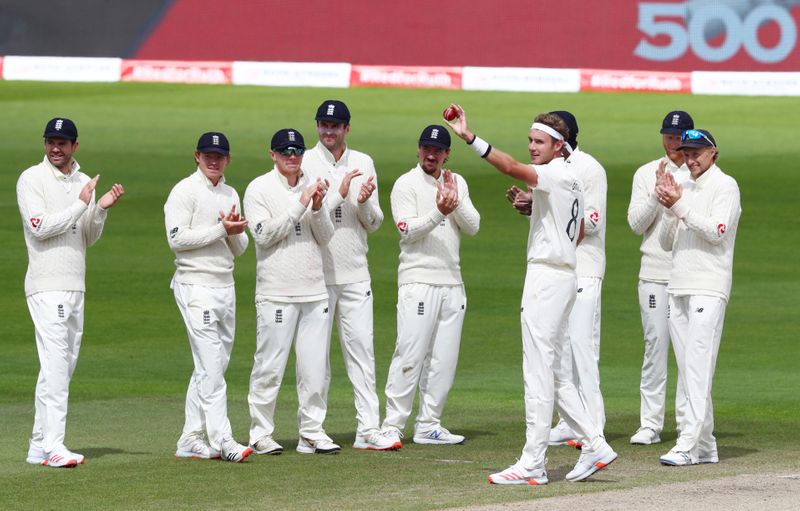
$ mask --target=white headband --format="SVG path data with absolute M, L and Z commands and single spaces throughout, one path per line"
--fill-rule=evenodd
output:
M 563 135 L 551 127 L 541 123 L 535 122 L 531 125 L 531 129 L 534 129 L 542 131 L 546 133 L 555 139 L 563 141 L 565 146 L 570 154 L 573 152 L 573 149 L 569 143 L 564 139 Z

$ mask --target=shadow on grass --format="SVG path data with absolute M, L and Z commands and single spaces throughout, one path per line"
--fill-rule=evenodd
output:
M 754 454 L 760 452 L 759 449 L 748 448 L 744 447 L 732 446 L 726 446 L 718 446 L 720 460 L 743 457 Z
M 96 459 L 108 455 L 122 454 L 131 455 L 153 455 L 149 452 L 132 452 L 117 448 L 96 447 L 92 448 L 79 448 L 74 451 L 80 453 L 89 458 Z

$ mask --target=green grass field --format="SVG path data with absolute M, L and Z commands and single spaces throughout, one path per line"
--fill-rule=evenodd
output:
M 797 99 L 627 94 L 540 94 L 357 89 L 337 90 L 130 84 L 57 84 L 0 82 L 2 174 L 6 184 L 0 192 L 2 351 L 0 368 L 0 506 L 4 509 L 216 509 L 231 507 L 250 509 L 427 509 L 505 502 L 750 473 L 800 471 L 798 336 L 798 233 L 792 226 L 800 213 L 796 196 L 800 188 Z M 606 436 L 621 456 L 614 465 L 583 485 L 563 481 L 578 455 L 571 447 L 549 450 L 550 485 L 542 488 L 489 486 L 485 475 L 513 463 L 525 441 L 518 308 L 525 269 L 526 223 L 507 206 L 503 193 L 511 183 L 456 141 L 449 166 L 466 177 L 474 203 L 482 215 L 481 233 L 462 242 L 462 264 L 469 304 L 457 377 L 444 416 L 444 426 L 469 437 L 466 445 L 446 447 L 405 446 L 400 452 L 372 453 L 350 450 L 355 427 L 352 393 L 336 343 L 331 352 L 333 375 L 326 429 L 344 448 L 340 456 L 303 456 L 294 452 L 297 432 L 293 361 L 289 365 L 278 404 L 276 437 L 288 450 L 280 457 L 253 457 L 244 464 L 176 460 L 172 454 L 183 423 L 183 397 L 191 369 L 190 351 L 169 284 L 174 265 L 165 239 L 162 207 L 171 186 L 194 170 L 192 151 L 200 132 L 223 130 L 231 140 L 234 159 L 225 177 L 241 194 L 250 180 L 272 167 L 266 150 L 270 136 L 281 127 L 295 127 L 315 142 L 313 114 L 319 102 L 332 96 L 346 100 L 354 116 L 349 145 L 373 155 L 379 175 L 380 199 L 387 221 L 370 239 L 370 263 L 375 300 L 376 362 L 380 397 L 394 345 L 398 237 L 392 224 L 388 198 L 393 181 L 416 163 L 416 140 L 423 126 L 439 121 L 440 111 L 452 100 L 465 105 L 475 132 L 525 162 L 527 128 L 536 112 L 569 109 L 579 119 L 581 147 L 605 165 L 609 180 L 607 245 L 608 265 L 604 286 L 601 371 L 608 418 Z M 679 108 L 691 112 L 699 127 L 711 129 L 721 146 L 720 166 L 739 181 L 743 208 L 736 249 L 733 286 L 713 389 L 721 464 L 683 468 L 661 467 L 657 460 L 674 442 L 673 400 L 675 376 L 673 363 L 664 444 L 632 448 L 627 441 L 638 425 L 641 330 L 636 293 L 640 239 L 630 232 L 625 219 L 632 175 L 639 165 L 663 155 L 658 130 L 665 112 Z M 102 239 L 89 250 L 85 331 L 81 356 L 71 389 L 67 445 L 88 457 L 85 465 L 70 471 L 31 466 L 24 462 L 33 415 L 33 394 L 38 367 L 32 327 L 24 299 L 23 282 L 27 259 L 13 187 L 20 172 L 43 158 L 41 135 L 46 120 L 58 115 L 74 119 L 80 131 L 81 147 L 76 156 L 86 174 L 100 173 L 103 192 L 114 182 L 124 183 L 127 195 L 110 213 Z M 254 251 L 252 247 L 237 261 L 238 334 L 228 374 L 230 416 L 237 438 L 246 442 L 249 423 L 246 395 L 254 348 Z

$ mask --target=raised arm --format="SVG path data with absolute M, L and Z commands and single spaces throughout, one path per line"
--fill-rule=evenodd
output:
M 25 229 L 37 239 L 44 240 L 65 233 L 74 225 L 87 209 L 89 203 L 93 201 L 93 190 L 97 180 L 92 180 L 84 186 L 80 198 L 61 211 L 46 213 L 45 200 L 41 189 L 23 175 L 18 179 L 16 191 L 19 209 Z
M 533 166 L 519 162 L 508 154 L 492 146 L 475 135 L 469 128 L 466 113 L 460 105 L 452 104 L 457 113 L 457 117 L 451 121 L 446 121 L 456 135 L 467 143 L 471 148 L 499 171 L 513 178 L 524 182 L 534 188 L 538 183 L 538 175 L 536 170 Z

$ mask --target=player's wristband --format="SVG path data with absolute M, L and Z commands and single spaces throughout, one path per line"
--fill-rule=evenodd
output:
M 492 147 L 490 144 L 476 135 L 472 142 L 468 144 L 472 149 L 474 151 L 483 158 L 487 157 L 491 151 Z

